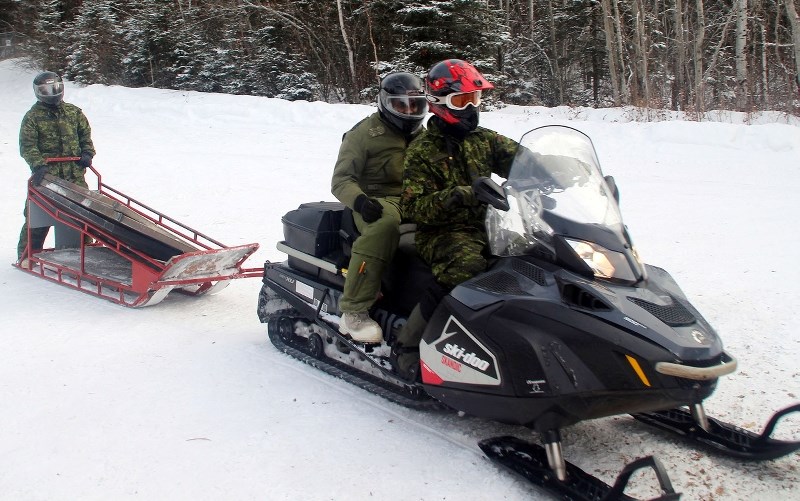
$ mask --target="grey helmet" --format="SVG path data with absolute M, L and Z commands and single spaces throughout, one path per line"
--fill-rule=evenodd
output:
M 62 102 L 64 93 L 64 86 L 62 78 L 56 73 L 47 71 L 41 73 L 34 78 L 33 83 L 34 92 L 38 100 L 43 103 L 52 106 L 56 106 Z
M 405 72 L 395 72 L 386 76 L 381 80 L 379 93 L 377 101 L 379 111 L 382 117 L 407 135 L 414 131 L 420 126 L 428 111 L 428 106 L 422 80 L 413 74 Z

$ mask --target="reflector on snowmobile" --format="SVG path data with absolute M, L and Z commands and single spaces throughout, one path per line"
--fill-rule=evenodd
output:
M 98 190 L 90 190 L 47 174 L 38 186 L 28 185 L 28 228 L 54 226 L 55 248 L 37 250 L 26 249 L 26 255 L 14 266 L 40 277 L 127 306 L 136 307 L 157 304 L 173 290 L 194 296 L 219 291 L 235 278 L 261 276 L 262 268 L 243 269 L 243 262 L 260 247 L 256 243 L 229 247 L 127 196 L 103 183 L 99 173 L 91 167 L 98 180 Z

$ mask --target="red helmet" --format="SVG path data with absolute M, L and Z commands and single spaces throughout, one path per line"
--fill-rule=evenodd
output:
M 426 79 L 427 94 L 430 105 L 430 111 L 449 124 L 454 124 L 460 121 L 459 112 L 466 109 L 470 106 L 477 108 L 480 104 L 482 91 L 495 88 L 471 63 L 458 59 L 448 59 L 435 64 L 427 74 Z

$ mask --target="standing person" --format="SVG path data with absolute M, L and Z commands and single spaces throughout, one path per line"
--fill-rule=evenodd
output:
M 64 85 L 60 76 L 52 72 L 42 72 L 33 79 L 33 88 L 37 101 L 25 115 L 21 124 L 19 140 L 21 155 L 28 164 L 32 172 L 31 181 L 34 185 L 38 185 L 47 173 L 84 187 L 88 187 L 84 177 L 85 171 L 91 164 L 95 151 L 91 137 L 91 129 L 88 121 L 81 109 L 76 106 L 63 101 Z M 26 220 L 21 230 L 17 251 L 19 260 L 42 249 L 50 227 L 30 228 L 31 241 L 28 243 L 27 204 L 24 213 Z M 46 159 L 59 157 L 81 157 L 78 161 L 46 163 Z
M 494 87 L 472 64 L 458 59 L 450 59 L 434 64 L 425 80 L 428 101 L 433 114 L 425 130 L 406 151 L 401 207 L 407 217 L 417 225 L 415 240 L 418 253 L 431 267 L 437 285 L 424 292 L 421 302 L 414 308 L 393 349 L 397 371 L 409 379 L 416 379 L 419 366 L 419 343 L 425 326 L 441 298 L 455 286 L 485 270 L 487 266 L 485 252 L 488 247 L 485 225 L 486 206 L 477 201 L 471 185 L 480 177 L 489 177 L 493 173 L 507 178 L 518 145 L 515 141 L 478 125 L 482 92 Z
M 385 76 L 381 81 L 377 100 L 378 111 L 360 122 L 344 135 L 332 178 L 332 193 L 338 200 L 352 209 L 355 223 L 361 235 L 354 241 L 343 293 L 339 305 L 342 315 L 339 330 L 359 343 L 380 343 L 383 338 L 381 327 L 369 317 L 369 310 L 376 300 L 380 290 L 383 271 L 394 255 L 399 239 L 399 228 L 401 220 L 400 199 L 405 151 L 410 141 L 417 135 L 428 108 L 421 79 L 411 73 L 397 72 Z

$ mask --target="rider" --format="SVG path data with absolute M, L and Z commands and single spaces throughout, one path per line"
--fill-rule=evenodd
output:
M 33 88 L 37 101 L 25 115 L 22 121 L 19 135 L 20 153 L 29 166 L 32 172 L 31 182 L 37 186 L 47 173 L 84 187 L 88 187 L 84 177 L 85 171 L 91 164 L 95 151 L 91 136 L 91 129 L 88 121 L 81 109 L 74 105 L 63 101 L 64 87 L 62 78 L 54 72 L 46 71 L 36 76 L 33 81 Z M 48 227 L 30 228 L 31 240 L 30 245 L 32 253 L 41 250 L 49 230 Z M 18 259 L 22 259 L 28 246 L 27 203 L 25 210 L 26 221 L 22 228 L 18 245 Z M 81 157 L 76 161 L 47 163 L 45 159 L 55 157 Z
M 380 326 L 369 317 L 369 310 L 377 299 L 380 290 L 383 271 L 392 258 L 398 245 L 401 218 L 400 199 L 405 151 L 411 140 L 419 133 L 428 109 L 421 78 L 409 73 L 397 72 L 385 76 L 381 81 L 377 99 L 378 111 L 360 122 L 344 135 L 331 182 L 333 196 L 353 210 L 353 216 L 360 235 L 354 242 L 343 292 L 339 305 L 342 315 L 339 331 L 358 342 L 379 344 L 384 337 Z
M 487 240 L 485 225 L 486 206 L 478 202 L 471 186 L 480 177 L 489 177 L 493 173 L 507 178 L 519 143 L 479 125 L 479 109 L 483 92 L 494 87 L 471 63 L 457 59 L 448 59 L 432 66 L 425 80 L 428 100 L 433 114 L 425 130 L 406 151 L 401 207 L 407 217 L 417 225 L 415 242 L 418 253 L 431 267 L 438 286 L 428 289 L 412 312 L 404 329 L 400 332 L 394 352 L 398 372 L 411 379 L 416 378 L 419 365 L 419 344 L 424 328 L 440 299 L 456 285 L 485 270 L 487 266 L 485 255 Z

